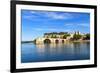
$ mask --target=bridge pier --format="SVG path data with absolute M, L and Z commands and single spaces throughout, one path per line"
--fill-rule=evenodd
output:
M 69 40 L 66 39 L 56 38 L 37 38 L 36 40 L 36 44 L 44 44 L 45 42 L 45 40 L 51 41 L 48 43 L 65 43 Z

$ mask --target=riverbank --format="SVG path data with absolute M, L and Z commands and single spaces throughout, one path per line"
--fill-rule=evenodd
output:
M 73 42 L 90 42 L 90 40 L 68 40 L 64 43 Z M 24 44 L 22 43 L 32 43 L 37 44 L 33 41 L 23 41 L 20 43 Z M 54 43 L 50 43 L 50 44 L 54 44 Z M 59 44 L 58 43 L 55 43 L 55 44 Z M 59 43 L 60 44 L 61 44 L 63 43 Z M 42 42 L 41 44 L 43 44 Z
M 33 43 L 33 41 L 21 41 L 21 43 Z
M 70 41 L 73 42 L 90 42 L 90 40 L 72 40 L 74 41 Z

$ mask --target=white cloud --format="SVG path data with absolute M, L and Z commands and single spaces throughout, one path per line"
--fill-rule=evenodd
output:
M 46 17 L 52 19 L 68 19 L 73 18 L 73 15 L 69 13 L 66 13 L 62 12 L 64 13 L 58 12 L 51 12 L 39 11 L 29 11 L 30 15 L 29 13 L 26 17 L 25 15 L 25 18 L 38 17 L 39 16 Z
M 37 31 L 44 31 L 57 32 L 69 32 L 71 30 L 69 29 L 61 29 L 60 27 L 59 31 L 57 28 L 35 28 L 32 30 Z
M 81 23 L 83 24 L 77 24 L 84 27 L 89 27 L 89 24 L 85 23 Z
M 87 23 L 66 23 L 65 26 L 80 26 L 85 27 L 89 27 L 89 24 Z
M 50 31 L 54 31 L 58 29 L 50 28 L 36 28 L 33 30 L 40 31 L 45 31 L 43 30 L 47 31 L 45 30 Z
M 46 12 L 45 15 L 46 16 L 50 18 L 57 19 L 68 19 L 72 18 L 72 15 L 68 13 L 64 13 L 52 12 Z
M 24 15 L 23 18 L 29 19 L 34 17 L 29 15 Z
M 34 14 L 38 12 L 35 11 L 30 11 L 30 13 Z
M 64 25 L 66 26 L 70 26 L 71 24 L 71 26 L 75 24 L 68 23 L 66 24 Z

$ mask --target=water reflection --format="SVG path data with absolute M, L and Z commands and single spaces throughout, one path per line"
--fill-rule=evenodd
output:
M 88 42 L 69 42 L 60 44 L 59 43 L 57 44 L 52 43 L 54 44 L 40 44 L 36 45 L 35 43 L 35 45 L 32 43 L 22 44 L 22 62 L 36 62 L 51 61 L 55 61 L 70 60 L 80 60 L 89 59 L 90 57 L 90 43 Z

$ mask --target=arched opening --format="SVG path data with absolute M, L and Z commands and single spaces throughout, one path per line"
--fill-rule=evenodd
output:
M 55 40 L 55 43 L 59 43 L 59 40 Z
M 44 43 L 48 43 L 46 44 L 51 43 L 50 39 L 46 39 L 45 38 Z
M 62 40 L 62 43 L 64 43 L 64 40 Z

